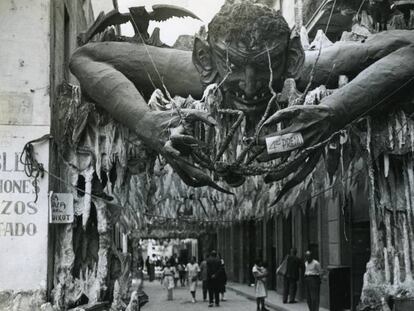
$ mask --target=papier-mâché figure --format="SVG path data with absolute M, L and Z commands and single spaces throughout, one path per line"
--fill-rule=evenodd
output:
M 224 106 L 229 109 L 242 111 L 246 117 L 247 131 L 251 136 L 262 117 L 272 95 L 269 86 L 269 76 L 273 77 L 272 88 L 279 93 L 286 79 L 294 78 L 302 91 L 309 82 L 310 73 L 319 51 L 304 52 L 299 37 L 292 32 L 283 17 L 273 10 L 261 5 L 245 1 L 241 3 L 224 5 L 209 24 L 207 41 L 196 37 L 192 53 L 168 48 L 158 48 L 137 43 L 119 42 L 91 42 L 76 50 L 70 62 L 70 69 L 79 81 L 83 92 L 118 121 L 135 131 L 139 138 L 155 151 L 164 156 L 186 184 L 193 186 L 204 186 L 209 185 L 222 190 L 203 169 L 191 162 L 191 153 L 199 147 L 197 140 L 193 138 L 193 127 L 195 122 L 203 122 L 212 126 L 217 123 L 207 112 L 193 109 L 158 111 L 151 110 L 146 101 L 154 89 L 152 84 L 161 89 L 165 84 L 172 95 L 200 98 L 206 86 L 213 83 L 219 84 L 224 97 Z M 350 82 L 323 99 L 319 105 L 298 105 L 272 111 L 273 115 L 266 120 L 259 143 L 264 145 L 264 138 L 289 133 L 300 133 L 303 139 L 300 149 L 315 145 L 351 122 L 388 104 L 409 96 L 414 83 L 414 31 L 401 30 L 377 33 L 365 40 L 356 42 L 339 42 L 321 51 L 311 86 L 317 86 L 328 83 L 329 87 L 336 88 L 339 75 L 346 75 Z M 308 154 L 295 169 L 303 175 L 311 172 L 321 153 L 317 150 Z M 267 154 L 265 150 L 260 159 L 270 160 L 281 154 Z M 280 132 L 275 124 L 282 122 L 284 127 Z M 293 171 L 291 166 L 285 176 Z

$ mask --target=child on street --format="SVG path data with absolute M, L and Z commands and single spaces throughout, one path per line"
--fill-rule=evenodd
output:
M 255 291 L 257 306 L 257 311 L 268 311 L 268 310 L 265 306 L 265 299 L 267 296 L 267 290 L 266 286 L 267 278 L 268 274 L 267 265 L 266 263 L 262 263 L 261 260 L 256 260 L 255 264 L 252 269 L 252 272 L 254 276 L 255 280 Z

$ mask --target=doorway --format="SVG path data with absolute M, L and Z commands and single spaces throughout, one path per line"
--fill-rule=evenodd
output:
M 268 264 L 268 268 L 271 273 L 268 282 L 269 289 L 273 289 L 272 290 L 276 289 L 276 270 L 278 266 L 276 261 L 277 261 L 276 257 L 275 236 L 275 219 L 276 218 L 272 217 L 267 221 L 266 229 L 267 243 L 266 243 L 268 248 L 267 251 L 267 256 L 266 260 Z
M 366 270 L 366 265 L 370 258 L 370 226 L 368 221 L 353 223 L 352 228 L 352 270 L 351 268 L 352 279 L 351 283 L 352 289 L 352 310 L 356 310 L 356 308 L 359 302 L 362 290 L 363 284 L 363 277 Z

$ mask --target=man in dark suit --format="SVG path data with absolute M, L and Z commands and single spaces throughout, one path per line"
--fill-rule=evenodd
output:
M 220 282 L 219 277 L 221 265 L 221 262 L 217 255 L 216 251 L 213 250 L 210 255 L 210 256 L 207 260 L 207 283 L 209 295 L 209 307 L 213 307 L 213 302 L 215 302 L 215 306 L 219 306 L 219 294 Z
M 283 303 L 287 303 L 289 298 L 289 303 L 296 303 L 295 299 L 297 288 L 297 282 L 299 279 L 299 270 L 303 268 L 303 264 L 301 260 L 296 256 L 297 252 L 296 248 L 292 248 L 289 255 L 287 257 L 286 273 L 284 277 Z

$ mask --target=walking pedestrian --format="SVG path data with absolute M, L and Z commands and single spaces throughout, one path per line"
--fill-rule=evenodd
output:
M 171 258 L 171 265 L 177 266 L 179 262 L 179 261 L 178 257 L 176 253 L 174 253 Z
M 181 286 L 182 287 L 186 286 L 185 285 L 185 274 L 186 276 L 185 268 L 184 264 L 181 262 L 180 262 L 177 267 L 178 272 L 179 274 L 179 278 Z
M 148 277 L 149 277 L 150 271 L 149 273 L 150 267 L 150 258 L 148 255 L 145 261 L 145 266 Z
M 214 307 L 214 302 L 217 307 L 220 305 L 219 296 L 219 281 L 218 276 L 221 264 L 221 262 L 217 256 L 217 252 L 213 250 L 207 260 L 207 281 L 209 296 L 209 307 Z
M 207 301 L 207 294 L 208 290 L 207 285 L 207 263 L 206 259 L 208 258 L 208 255 L 206 254 L 200 265 L 200 278 L 202 282 L 202 286 L 203 300 L 204 302 Z
M 147 268 L 149 276 L 149 280 L 150 282 L 154 281 L 155 277 L 155 271 L 156 259 L 156 255 L 154 254 L 152 254 L 152 258 L 149 258 L 148 261 L 148 266 Z
M 305 254 L 305 283 L 307 302 L 310 311 L 318 311 L 319 309 L 320 290 L 321 278 L 320 279 L 321 271 L 321 267 L 319 262 L 313 258 L 313 254 L 308 250 Z
M 171 257 L 169 260 L 171 266 L 175 268 L 174 271 L 174 287 L 177 287 L 179 278 L 180 278 L 179 268 L 179 264 L 176 261 L 174 257 Z
M 263 261 L 262 264 L 262 275 L 263 273 L 262 281 L 264 285 L 266 293 L 266 295 L 262 300 L 262 310 L 265 311 L 271 311 L 265 307 L 265 300 L 267 297 L 267 278 L 269 274 L 268 265 L 266 261 Z
M 190 263 L 187 264 L 186 269 L 189 285 L 190 283 L 190 291 L 192 298 L 192 303 L 196 303 L 196 290 L 197 286 L 198 276 L 200 269 L 195 257 L 192 257 Z
M 143 270 L 144 268 L 144 261 L 142 255 L 139 255 L 138 257 L 137 264 L 137 268 Z
M 180 277 L 179 274 L 178 265 L 175 266 L 174 264 L 175 269 L 174 274 L 174 286 L 177 287 L 179 278 Z
M 163 268 L 162 273 L 162 279 L 164 288 L 168 289 L 167 290 L 167 300 L 173 300 L 174 279 L 174 276 L 175 268 L 171 266 L 170 262 L 168 261 L 167 260 L 166 266 Z
M 297 281 L 298 283 L 300 273 L 299 270 L 303 268 L 303 264 L 301 260 L 296 256 L 297 252 L 296 248 L 292 248 L 289 254 L 286 259 L 286 272 L 284 276 L 283 291 L 283 303 L 296 303 L 295 299 L 297 290 Z M 289 297 L 289 302 L 288 300 Z
M 255 279 L 255 291 L 257 306 L 257 311 L 268 311 L 268 310 L 265 306 L 265 299 L 267 296 L 267 290 L 266 285 L 268 272 L 267 268 L 267 264 L 262 262 L 259 258 L 255 262 L 255 264 L 252 269 L 252 273 Z
M 219 292 L 221 297 L 221 301 L 226 301 L 225 294 L 226 290 L 227 276 L 225 269 L 224 260 L 219 252 L 219 257 L 221 265 L 220 264 L 220 269 L 218 275 L 219 288 Z

